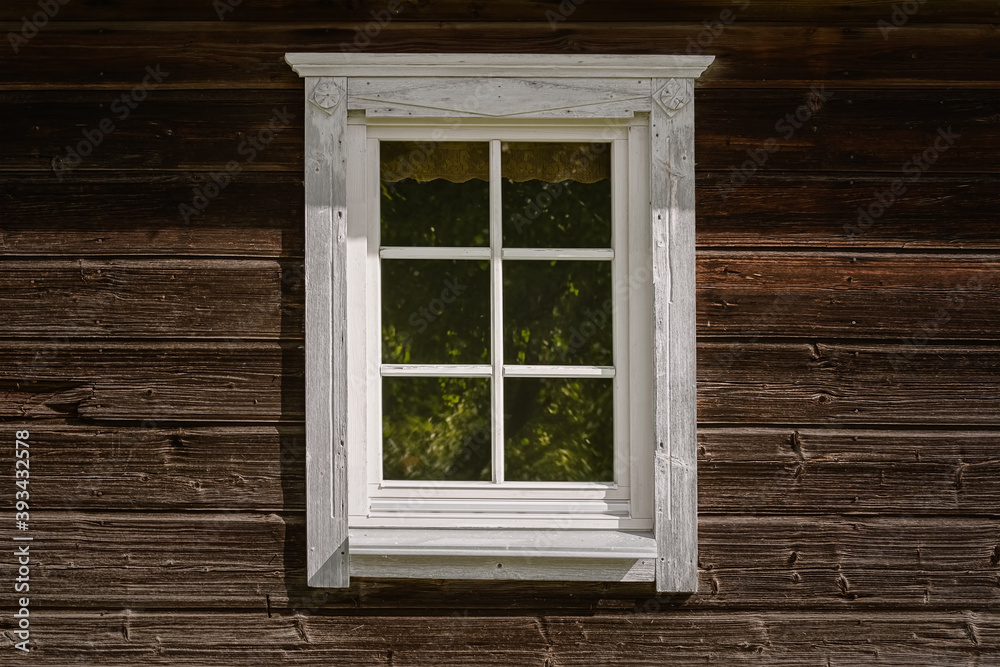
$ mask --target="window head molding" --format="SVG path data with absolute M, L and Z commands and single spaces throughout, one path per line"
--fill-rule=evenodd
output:
M 714 56 L 666 55 L 604 55 L 528 54 L 498 54 L 484 53 L 466 54 L 422 53 L 413 54 L 391 53 L 378 54 L 356 53 L 287 53 L 285 59 L 295 72 L 304 77 L 399 78 L 426 77 L 441 77 L 578 78 L 601 78 L 620 79 L 643 78 L 698 78 L 714 60 Z
M 285 59 L 305 80 L 307 453 L 307 574 L 309 586 L 347 587 L 350 575 L 655 581 L 658 592 L 689 593 L 697 590 L 695 347 L 693 82 L 712 61 L 713 57 L 589 55 L 289 53 Z M 363 281 L 348 288 L 349 275 L 364 275 L 364 243 L 366 178 L 371 179 L 365 155 L 365 127 L 509 125 L 596 125 L 603 121 L 628 127 L 628 184 L 618 192 L 627 193 L 630 224 L 641 219 L 647 241 L 640 244 L 647 275 L 630 270 L 629 280 L 646 281 L 646 314 L 635 321 L 650 325 L 648 385 L 632 389 L 652 396 L 647 409 L 631 409 L 630 421 L 648 425 L 652 461 L 647 462 L 653 494 L 652 532 L 639 534 L 602 529 L 589 532 L 518 530 L 504 534 L 505 546 L 490 540 L 489 534 L 466 532 L 475 546 L 458 550 L 447 529 L 406 535 L 349 525 L 352 476 L 351 441 L 364 436 L 368 372 L 364 355 L 357 355 L 358 292 L 366 290 Z

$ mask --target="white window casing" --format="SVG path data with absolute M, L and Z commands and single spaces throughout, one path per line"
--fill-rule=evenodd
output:
M 696 500 L 694 82 L 714 57 L 624 55 L 288 53 L 285 59 L 305 81 L 305 171 L 307 580 L 311 587 L 347 587 L 351 577 L 655 581 L 657 592 L 690 593 L 697 591 L 697 513 Z M 381 480 L 380 377 L 449 376 L 471 377 L 602 377 L 614 382 L 615 483 L 461 482 L 419 483 Z M 498 271 L 502 259 L 612 261 L 614 366 L 511 366 L 495 353 L 490 365 L 392 365 L 380 363 L 379 261 L 389 259 L 482 259 Z M 379 181 L 378 141 L 429 139 L 491 142 L 491 246 L 478 248 L 403 248 L 378 246 L 376 187 Z M 506 248 L 499 241 L 499 147 L 501 141 L 605 141 L 612 146 L 612 249 Z M 492 343 L 499 345 L 499 283 L 494 275 Z M 502 446 L 494 446 L 494 467 L 502 471 Z

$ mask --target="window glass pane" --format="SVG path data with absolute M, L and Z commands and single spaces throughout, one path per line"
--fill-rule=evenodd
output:
M 503 245 L 509 247 L 573 248 L 594 247 L 611 247 L 611 186 L 610 143 L 541 143 L 503 142 L 501 150 Z
M 460 364 L 489 363 L 490 299 L 490 275 L 488 262 L 472 260 L 413 260 L 387 259 L 381 261 L 382 305 L 382 363 L 398 364 L 409 363 L 437 363 Z
M 612 342 L 612 278 L 610 261 L 503 261 L 504 364 L 613 365 Z
M 505 433 L 505 479 L 509 481 L 579 481 L 610 482 L 614 479 L 613 410 L 613 381 L 609 379 L 504 378 Z
M 383 478 L 389 480 L 491 481 L 490 380 L 482 378 L 386 377 L 382 381 L 383 405 Z
M 380 143 L 381 213 L 381 246 L 456 246 L 465 247 L 489 245 L 489 144 L 485 142 L 384 142 Z

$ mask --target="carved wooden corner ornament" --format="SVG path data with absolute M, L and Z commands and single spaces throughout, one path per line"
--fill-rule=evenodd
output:
M 690 84 L 684 80 L 680 80 L 671 78 L 666 83 L 654 96 L 654 98 L 664 111 L 668 117 L 672 117 L 685 106 L 691 102 L 693 98 Z
M 346 96 L 346 91 L 335 81 L 331 78 L 323 78 L 320 79 L 310 99 L 312 103 L 330 115 L 337 106 Z

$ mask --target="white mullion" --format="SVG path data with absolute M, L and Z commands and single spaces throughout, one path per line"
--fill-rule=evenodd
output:
M 381 364 L 381 377 L 491 377 L 493 368 L 489 365 L 421 364 Z
M 501 254 L 503 259 L 520 260 L 575 260 L 608 261 L 614 259 L 614 250 L 610 248 L 580 248 L 576 249 L 562 248 L 504 248 Z
M 492 457 L 493 481 L 498 484 L 504 482 L 504 439 L 503 348 L 503 284 L 502 261 L 502 204 L 501 181 L 501 142 L 493 138 L 490 142 L 490 167 L 489 171 L 490 217 L 491 282 L 492 290 L 491 306 L 492 362 L 492 378 L 491 382 L 492 396 Z
M 387 246 L 379 248 L 379 256 L 383 259 L 404 259 L 421 260 L 425 259 L 436 260 L 461 260 L 476 259 L 489 260 L 491 256 L 491 249 L 487 247 L 428 247 Z
M 616 368 L 612 366 L 570 366 L 548 365 L 503 365 L 503 376 L 508 377 L 549 378 L 616 378 Z

